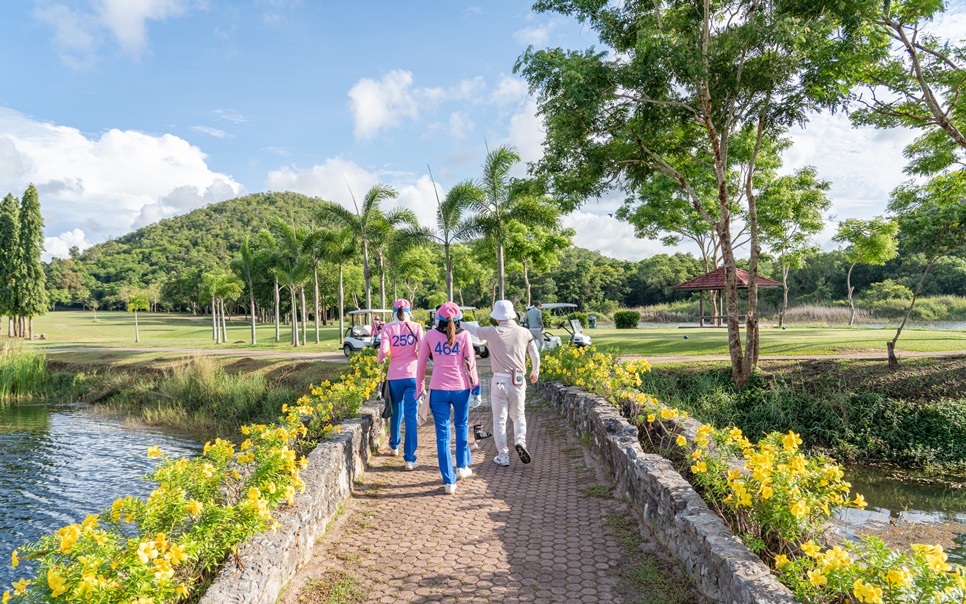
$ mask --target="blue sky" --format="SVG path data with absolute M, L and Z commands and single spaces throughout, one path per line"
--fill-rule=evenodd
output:
M 30 181 L 39 186 L 46 225 L 48 255 L 64 255 L 71 244 L 85 247 L 161 219 L 247 192 L 290 189 L 349 204 L 344 178 L 358 193 L 379 180 L 395 185 L 401 193 L 398 204 L 413 209 L 426 223 L 432 218 L 436 198 L 424 167 L 430 163 L 442 191 L 464 178 L 477 177 L 485 144 L 514 143 L 525 160 L 539 159 L 542 133 L 534 102 L 511 67 L 527 45 L 584 48 L 594 43 L 593 36 L 573 21 L 530 12 L 530 1 L 325 2 L 306 0 L 19 0 L 7 4 L 0 46 L 4 76 L 0 82 L 0 191 L 21 192 Z M 853 131 L 843 116 L 822 115 L 794 134 L 796 144 L 785 161 L 789 169 L 813 163 L 832 184 L 837 218 L 882 213 L 890 189 L 901 180 L 902 146 L 913 137 L 908 131 Z M 631 228 L 608 217 L 619 202 L 615 199 L 592 203 L 566 219 L 577 231 L 575 243 L 621 258 L 638 259 L 665 249 L 658 243 L 634 239 Z M 966 33 L 963 5 L 959 2 L 941 26 L 951 33 Z

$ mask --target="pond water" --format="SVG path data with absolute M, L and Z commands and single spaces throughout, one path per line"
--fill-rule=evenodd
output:
M 852 494 L 861 493 L 869 504 L 864 510 L 850 509 L 842 510 L 838 516 L 839 532 L 848 539 L 871 530 L 893 526 L 898 532 L 911 525 L 923 525 L 936 527 L 952 525 L 952 532 L 957 533 L 961 524 L 966 530 L 966 489 L 921 482 L 907 478 L 903 478 L 901 474 L 877 468 L 859 468 L 854 467 L 846 469 L 846 478 L 852 485 Z M 957 547 L 949 550 L 950 560 L 960 564 L 966 564 L 966 549 L 963 539 L 959 537 Z M 926 539 L 915 539 L 915 542 L 933 542 Z M 928 534 L 932 531 L 926 530 L 917 533 Z
M 17 547 L 70 523 L 81 522 L 88 514 L 103 511 L 118 497 L 129 495 L 146 496 L 152 489 L 152 484 L 142 479 L 157 462 L 146 457 L 147 447 L 158 444 L 169 456 L 193 456 L 201 451 L 204 442 L 151 429 L 141 429 L 126 425 L 122 419 L 108 418 L 88 414 L 81 407 L 55 407 L 44 405 L 0 405 L 0 594 L 15 579 L 32 574 L 27 563 L 13 570 L 10 566 L 11 552 Z
M 916 322 L 911 321 L 906 324 L 905 329 L 922 329 L 960 331 L 966 331 L 966 321 L 938 321 Z M 638 328 L 692 328 L 696 327 L 697 321 L 688 323 L 674 322 L 642 322 L 638 324 Z M 882 322 L 876 323 L 857 323 L 856 328 L 889 328 L 894 329 L 898 327 L 899 321 L 886 323 Z M 607 324 L 600 323 L 600 327 L 613 327 L 613 323 Z M 829 327 L 837 327 L 833 325 Z

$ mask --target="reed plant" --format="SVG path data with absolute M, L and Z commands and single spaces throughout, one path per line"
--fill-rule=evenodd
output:
M 46 385 L 46 353 L 15 346 L 4 342 L 0 347 L 0 402 L 4 402 L 19 398 L 42 394 Z

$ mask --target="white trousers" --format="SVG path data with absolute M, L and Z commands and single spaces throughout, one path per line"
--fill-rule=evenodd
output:
M 494 427 L 494 441 L 499 455 L 505 455 L 509 453 L 507 438 L 507 423 L 508 415 L 513 424 L 515 444 L 526 446 L 526 430 L 525 405 L 526 383 L 519 386 L 514 385 L 511 376 L 501 374 L 492 376 L 490 394 Z
M 538 329 L 529 329 L 534 339 L 538 351 L 542 351 L 544 347 L 544 337 L 542 329 L 536 328 Z

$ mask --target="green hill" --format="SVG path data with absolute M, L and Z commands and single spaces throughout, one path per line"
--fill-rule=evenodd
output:
M 301 224 L 311 222 L 319 199 L 291 192 L 254 194 L 213 204 L 142 228 L 123 236 L 91 247 L 73 261 L 65 260 L 52 262 L 48 270 L 55 278 L 67 268 L 83 275 L 85 285 L 92 295 L 110 306 L 120 287 L 127 285 L 143 287 L 156 283 L 167 283 L 175 289 L 179 280 L 213 267 L 227 267 L 246 235 L 268 227 L 274 217 Z M 179 298 L 176 291 L 166 291 L 165 299 Z

